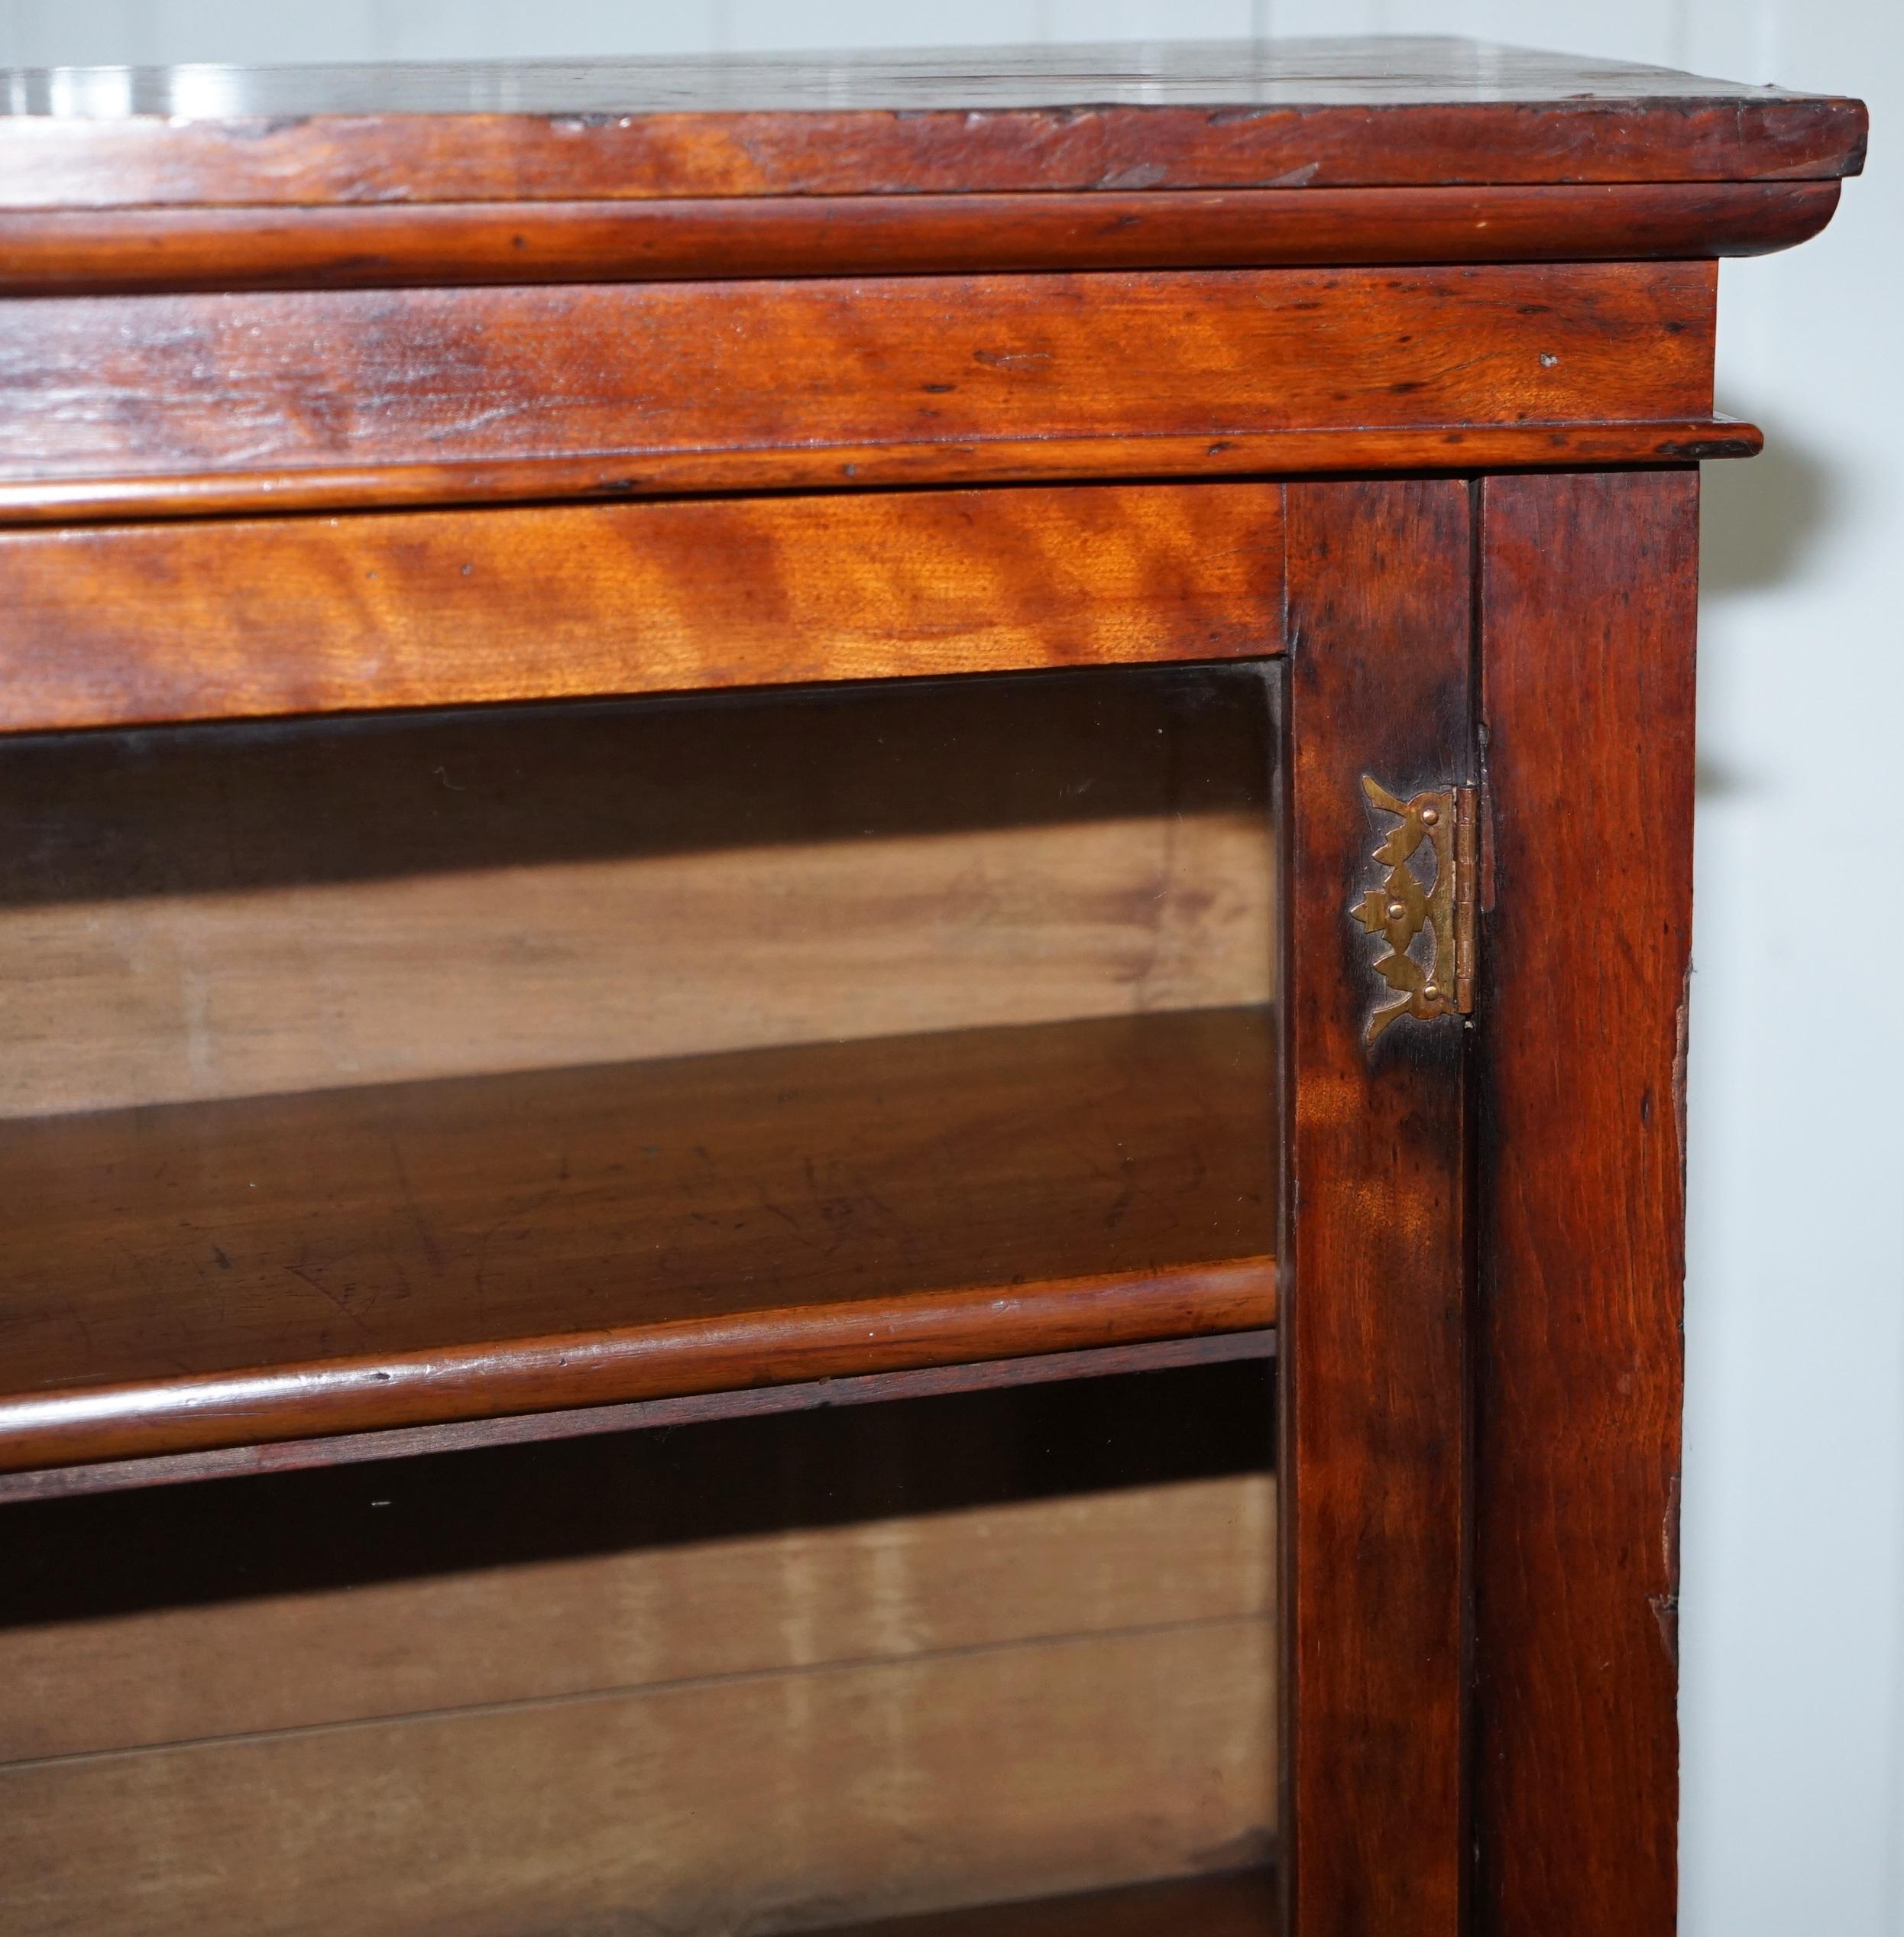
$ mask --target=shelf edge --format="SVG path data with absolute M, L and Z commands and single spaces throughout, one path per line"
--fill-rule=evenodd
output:
M 1258 1257 L 1226 1262 L 733 1314 L 659 1324 L 454 1345 L 435 1351 L 319 1360 L 211 1374 L 15 1394 L 0 1401 L 0 1475 L 456 1423 L 813 1384 L 848 1378 L 1260 1330 L 1276 1321 L 1276 1264 Z
M 1274 1326 L 1146 1343 L 852 1376 L 682 1398 L 640 1401 L 347 1435 L 255 1443 L 204 1452 L 163 1455 L 0 1475 L 0 1506 L 18 1501 L 66 1498 L 203 1480 L 237 1478 L 817 1410 L 1273 1359 L 1277 1343 Z

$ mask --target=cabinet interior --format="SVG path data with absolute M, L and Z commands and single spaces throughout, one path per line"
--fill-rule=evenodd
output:
M 1244 666 L 31 737 L 0 747 L 0 811 L 27 833 L 0 860 L 0 1188 L 11 1208 L 5 1418 L 90 1383 L 165 1397 L 196 1376 L 424 1363 L 484 1343 L 494 1379 L 540 1341 L 865 1312 L 871 1336 L 921 1297 L 974 1294 L 932 1352 L 983 1377 L 999 1304 L 1060 1314 L 1082 1281 L 1167 1285 L 1187 1269 L 1268 1277 L 1277 1212 L 1273 679 Z M 628 1904 L 697 1932 L 816 1930 L 929 1914 L 920 1932 L 1268 1929 L 1275 1800 L 1271 1369 L 1259 1359 L 1127 1375 L 11 1505 L 0 1777 L 10 1828 L 64 1877 L 115 1872 L 114 1838 L 146 1838 L 155 1931 L 206 1896 L 169 1888 L 184 1865 L 212 1865 L 232 1926 L 270 1927 L 271 1896 L 395 1932 L 452 1896 L 487 1929 L 604 1928 Z M 269 1388 L 242 1430 L 296 1454 L 297 1416 Z

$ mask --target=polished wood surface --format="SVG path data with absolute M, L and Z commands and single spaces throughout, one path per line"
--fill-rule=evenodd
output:
M 10 1396 L 0 1409 L 0 1458 L 10 1469 L 119 1457 L 1259 1326 L 1274 1320 L 1271 1037 L 1261 1010 L 1202 1012 L 539 1073 L 17 1120 L 0 1126 L 0 1171 L 14 1205 L 6 1307 Z
M 1268 1328 L 866 1374 L 669 1398 L 594 1405 L 553 1411 L 282 1441 L 257 1441 L 198 1453 L 159 1455 L 0 1473 L 0 1505 L 60 1500 L 212 1480 L 289 1472 L 425 1456 L 835 1408 L 1274 1359 L 1276 1331 Z
M 1802 240 L 1863 158 L 1860 104 L 1441 40 L 563 67 L 15 74 L 0 167 L 0 981 L 22 990 L 0 1069 L 3 1512 L 25 1563 L 1 1572 L 0 1887 L 8 1929 L 583 1930 L 641 1918 L 724 1936 L 955 1913 L 984 1930 L 1271 1928 L 1261 1874 L 1277 1861 L 1287 1937 L 1665 1937 L 1672 1926 L 1681 1185 L 1696 462 L 1759 445 L 1712 407 L 1715 258 Z M 1368 774 L 1391 789 L 1479 783 L 1483 934 L 1478 1012 L 1368 1038 Z M 943 683 L 944 744 L 870 737 L 918 806 L 882 821 L 851 741 L 862 680 L 1074 667 L 1093 682 L 1255 682 L 1255 779 L 1172 714 L 1137 757 L 1134 705 L 1039 761 Z M 881 1493 L 897 1526 L 859 1540 L 754 1522 L 779 1598 L 731 1552 L 717 1485 L 623 1454 L 726 1433 L 766 1450 L 751 1484 L 844 1508 L 906 1477 L 912 1447 L 1042 1490 L 1025 1518 L 942 1494 Z M 1239 1592 L 1223 1516 L 1269 1537 L 1262 1457 L 1054 1511 L 1118 1419 L 1190 1444 L 1229 1406 L 1259 1436 L 1278 1356 L 1280 1670 L 1259 1543 Z M 690 723 L 717 687 L 831 682 L 801 767 L 743 724 L 724 753 Z M 648 692 L 676 721 L 631 789 L 612 695 Z M 656 1512 L 638 1559 L 561 1530 Z
M 1290 1030 L 1281 1386 L 1287 1848 L 1284 1867 L 1287 1926 L 1307 1937 L 1456 1937 L 1462 1931 L 1466 1232 L 1464 1212 L 1465 1025 L 1459 1017 L 1397 1022 L 1371 1046 L 1365 1026 L 1391 989 L 1375 975 L 1370 939 L 1349 918 L 1351 905 L 1381 875 L 1371 854 L 1384 834 L 1362 792 L 1365 774 L 1400 795 L 1463 782 L 1470 775 L 1471 494 L 1462 482 L 1293 484 L 1289 491 L 1292 653 L 1287 726 L 1286 1003 Z
M 1177 191 L 1137 190 L 967 196 L 746 197 L 664 201 L 404 204 L 294 209 L 264 208 L 0 211 L 0 293 L 38 294 L 942 273 L 1229 267 L 1465 261 L 1633 260 L 1759 254 L 1802 242 L 1830 220 L 1840 186 L 1831 180 L 1765 183 L 1565 184 L 1513 186 Z
M 40 1270 L 10 1285 L 10 1336 L 68 1388 L 131 1342 L 148 1270 L 153 1356 L 57 1408 L 70 1427 L 230 1437 L 234 1411 L 293 1409 L 348 1407 L 319 1433 L 591 1402 L 669 1389 L 684 1365 L 778 1355 L 782 1380 L 1167 1336 L 1190 1282 L 1153 1274 L 1225 1255 L 1210 1235 L 1249 1223 L 1225 1190 L 1270 1193 L 1270 1035 L 1259 1019 L 1206 1074 L 1244 1115 L 1212 1129 L 1229 1147 L 1178 1196 L 1120 1203 L 1157 1155 L 1156 1187 L 1203 1163 L 1191 1074 L 1166 1041 L 1184 1009 L 1261 1018 L 1272 993 L 1271 692 L 1258 666 L 1150 669 L 698 699 L 15 738 L 0 757 L 0 814 L 31 834 L 0 855 L 0 963 L 15 1045 L 0 1080 L 0 1138 L 76 1182 L 60 1151 L 92 1150 L 98 1202 L 50 1212 Z M 1070 1097 L 1044 1024 L 1083 1053 L 1093 1014 L 1159 1037 L 1118 1076 L 1116 1053 Z M 956 1099 L 992 1058 L 1007 1081 L 962 1158 Z M 1101 1203 L 1103 1240 L 1066 1262 L 1065 1175 Z M 856 1275 L 892 1322 L 870 1344 L 863 1317 L 770 1310 L 851 1294 Z M 152 1216 L 132 1253 L 56 1258 L 60 1227 L 80 1241 Z M 1177 1090 L 1190 1140 L 1129 1132 Z M 1222 1287 L 1196 1295 L 1188 1333 L 1222 1322 L 1234 1300 Z M 1067 1109 L 1094 1109 L 1102 1077 L 1116 1100 L 1090 1137 L 1067 1129 Z M 908 1223 L 942 1214 L 953 1249 L 934 1262 Z M 1239 1281 L 1245 1323 L 1260 1322 L 1268 1280 L 1252 1266 Z M 154 1394 L 148 1381 L 193 1371 L 241 1375 Z M 1037 1253 L 1064 1279 L 1114 1278 L 1030 1293 Z M 986 1291 L 996 1268 L 1029 1333 Z M 578 1355 L 550 1331 L 604 1330 Z M 996 1222 L 1023 1205 L 1026 1246 Z M 1239 1255 L 1270 1242 L 1268 1208 Z M 121 1471 L 74 1484 L 153 1483 Z
M 0 1923 L 8 1931 L 359 1931 L 610 1929 L 644 1919 L 713 1936 L 1069 1891 L 1264 1859 L 1274 1830 L 1273 1534 L 1265 1369 L 1237 1365 L 424 1459 L 7 1510 L 0 1599 Z
M 580 465 L 596 493 L 639 489 L 646 475 L 684 488 L 668 462 L 746 461 L 758 484 L 788 483 L 779 454 L 831 463 L 831 482 L 868 484 L 853 451 L 899 445 L 912 482 L 931 481 L 931 454 L 983 444 L 994 465 L 1054 438 L 1092 444 L 1106 472 L 1148 475 L 1147 440 L 1195 436 L 1206 452 L 1235 436 L 1326 429 L 1454 432 L 1464 427 L 1638 424 L 1710 416 L 1715 267 L 1705 262 L 1417 268 L 620 284 L 63 299 L 0 304 L 0 481 L 25 501 L 53 484 L 143 482 L 154 502 L 164 479 L 246 476 L 259 500 L 313 470 L 343 473 L 360 493 L 379 467 L 482 473 L 491 494 L 526 495 L 537 466 Z
M 0 533 L 0 729 L 16 730 L 1107 664 L 1263 656 L 1281 649 L 1283 599 L 1280 487 L 1229 486 L 869 494 Z
M 0 118 L 0 180 L 10 206 L 371 202 L 536 199 L 1459 183 L 1831 178 L 1861 165 L 1866 121 L 1861 104 L 1446 37 L 950 50 L 622 63 L 287 68 L 69 69 L 7 76 L 14 112 Z
M 1051 1354 L 1053 1370 L 1090 1377 L 1100 1369 L 1088 1360 L 1060 1362 L 1099 1342 L 1238 1331 L 1263 1326 L 1275 1315 L 1274 1264 L 1265 1256 L 1226 1264 L 916 1294 L 843 1307 L 818 1303 L 717 1321 L 668 1321 L 403 1352 L 347 1355 L 248 1371 L 57 1389 L 0 1401 L 0 1463 L 19 1469 L 166 1456 L 174 1449 L 242 1447 L 280 1433 L 358 1437 L 406 1420 L 469 1420 L 641 1394 L 723 1393 L 750 1385 L 808 1385 L 873 1368 L 937 1367 L 1038 1348 Z M 692 1416 L 713 1419 L 746 1410 L 711 1402 Z M 801 1390 L 797 1399 L 824 1404 L 827 1394 Z
M 1690 966 L 1698 484 L 1691 471 L 1637 477 L 1491 480 L 1483 487 L 1483 667 L 1494 821 L 1494 889 L 1481 949 L 1485 1041 L 1478 1160 L 1481 1317 L 1476 1378 L 1476 1929 L 1489 1937 L 1674 1929 L 1678 1765 L 1676 1701 L 1687 1003 Z M 1573 776 L 1592 772 L 1592 814 L 1582 828 Z
M 838 106 L 910 115 L 969 110 L 988 116 L 1047 106 L 1083 108 L 1339 106 L 1360 110 L 1521 102 L 1573 111 L 1594 96 L 1641 115 L 1656 102 L 1677 111 L 1689 99 L 1766 106 L 1845 105 L 1779 89 L 1689 75 L 1679 70 L 1443 36 L 1394 36 L 903 47 L 519 61 L 444 61 L 0 70 L 9 86 L 1 118 L 18 127 L 51 115 L 106 126 L 131 116 L 215 121 L 220 118 L 476 115 L 512 111 L 533 116 L 585 118 L 574 134 L 588 136 L 591 121 L 681 112 L 801 112 Z
M 1226 432 L 1223 435 L 1147 435 L 1135 445 L 1106 434 L 944 442 L 924 440 L 808 449 L 791 445 L 707 452 L 675 449 L 646 454 L 637 466 L 624 458 L 521 458 L 495 463 L 316 465 L 268 472 L 215 471 L 0 482 L 0 526 L 178 519 L 435 505 L 509 504 L 541 499 L 650 497 L 675 494 L 1103 481 L 1122 476 L 1155 479 L 1259 478 L 1267 473 L 1455 472 L 1595 465 L 1644 466 L 1753 456 L 1763 447 L 1761 431 L 1733 417 L 1703 412 L 1695 416 L 1606 422 Z
M 7 1372 L 15 1395 L 100 1381 L 160 1381 L 329 1358 L 377 1364 L 419 1355 L 426 1378 L 458 1347 L 477 1354 L 572 1333 L 791 1323 L 801 1307 L 836 1308 L 842 1330 L 913 1297 L 957 1302 L 1059 1280 L 1093 1281 L 1255 1257 L 1267 1250 L 1273 1204 L 1270 1026 L 1263 1011 L 1196 1012 L 425 1083 L 12 1120 L 0 1126 L 10 1220 Z

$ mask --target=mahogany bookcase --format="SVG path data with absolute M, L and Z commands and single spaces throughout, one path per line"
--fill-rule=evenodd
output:
M 86 1494 L 150 1504 L 223 1481 L 843 1404 L 1274 1359 L 1277 1391 L 1280 1827 L 1245 1867 L 908 1922 L 922 1933 L 1272 1930 L 1294 1937 L 1646 1937 L 1674 1923 L 1676 1534 L 1698 462 L 1752 455 L 1759 433 L 1712 409 L 1716 259 L 1796 245 L 1827 222 L 1864 138 L 1858 104 L 1446 40 L 1382 40 L 737 63 L 14 73 L 0 138 L 0 918 L 3 928 L 0 1530 L 19 1562 Z M 941 996 L 980 973 L 944 939 L 894 968 L 892 1003 L 746 1044 L 693 1038 L 696 990 L 798 976 L 754 916 L 788 897 L 811 795 L 895 732 L 910 721 L 889 806 L 1064 822 L 1090 785 L 1131 805 L 1165 741 L 1172 814 L 1248 797 L 1268 845 L 1209 847 L 1192 914 L 1242 892 L 1268 967 L 1243 994 L 1193 922 L 1174 999 L 1119 970 L 1071 1020 L 1027 1019 L 1070 971 L 1028 964 L 988 1026 L 948 1029 Z M 321 1081 L 287 1071 L 280 1025 L 230 1021 L 250 928 L 196 984 L 231 1040 L 166 1019 L 126 901 L 428 874 L 445 815 L 488 871 L 482 903 L 436 930 L 439 957 L 518 944 L 522 1041 L 398 1080 L 469 993 L 394 954 L 364 971 L 396 1019 Z M 652 816 L 765 799 L 720 936 L 640 984 L 691 1053 L 633 1064 L 580 1051 L 639 965 L 577 989 L 536 962 L 533 809 L 571 817 L 577 866 L 653 833 L 601 804 L 636 766 Z M 20 1810 L 9 1929 L 74 1928 L 47 1812 Z M 922 844 L 854 947 L 970 904 Z M 273 969 L 280 1010 L 343 1012 L 331 973 L 389 910 Z M 989 747 L 1056 744 L 1067 705 L 1089 717 L 1089 766 L 1041 795 Z M 184 1885 L 122 1900 L 122 1928 L 215 1927 Z M 1177 890 L 1143 875 L 1092 891 L 1100 926 Z M 281 1902 L 270 1928 L 373 1928 L 370 1915 Z M 491 1903 L 481 1929 L 568 1929 L 566 1910 Z M 756 1912 L 749 1930 L 819 1928 L 813 1905 Z

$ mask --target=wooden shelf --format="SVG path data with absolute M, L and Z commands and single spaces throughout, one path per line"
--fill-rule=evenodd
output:
M 0 1193 L 9 1206 L 8 1279 L 0 1297 L 0 1471 L 19 1471 L 753 1388 L 1260 1329 L 1274 1322 L 1274 1041 L 1265 1011 L 1196 1011 L 21 1119 L 0 1124 Z
M 998 1359 L 986 1359 L 693 1394 L 298 1439 L 254 1441 L 243 1445 L 0 1473 L 0 1506 L 16 1501 L 65 1498 L 206 1480 L 287 1472 L 441 1453 L 831 1409 L 1274 1359 L 1278 1339 L 1274 1327 L 1264 1327 Z M 1241 1260 L 1235 1266 L 1206 1268 L 1206 1282 L 1255 1275 L 1256 1265 Z M 1181 1284 L 1192 1275 L 1186 1271 L 1170 1275 Z
M 1109 1891 L 884 1921 L 827 1934 L 828 1937 L 1274 1937 L 1279 1927 L 1274 1872 L 1264 1870 L 1212 1877 L 1185 1879 Z

